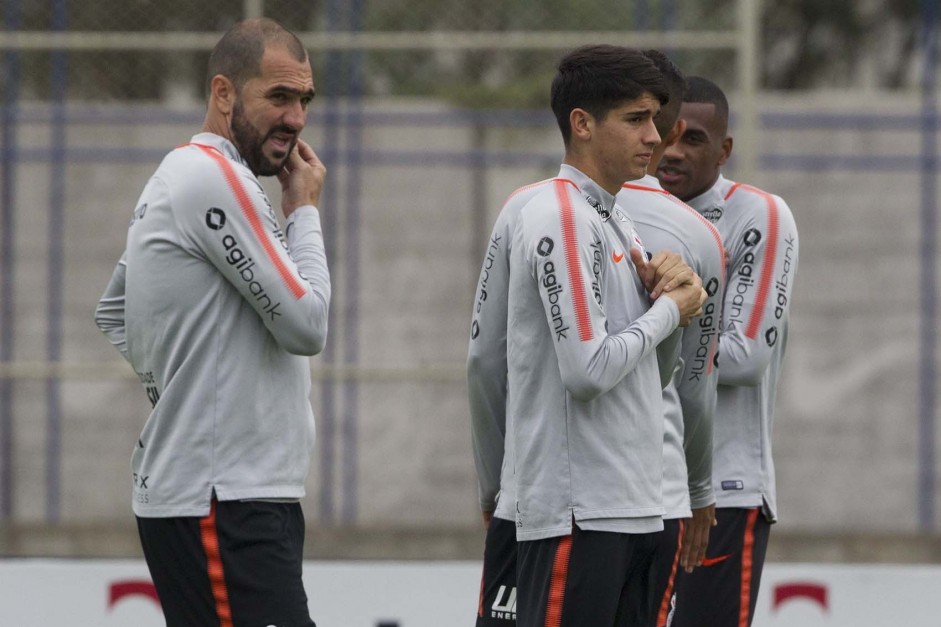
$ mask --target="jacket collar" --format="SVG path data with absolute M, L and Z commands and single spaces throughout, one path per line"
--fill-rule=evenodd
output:
M 216 134 L 208 132 L 203 132 L 193 136 L 190 143 L 208 146 L 216 149 L 228 158 L 241 164 L 248 167 L 247 163 L 242 157 L 233 143 L 229 140 Z
M 603 220 L 607 220 L 614 211 L 615 197 L 600 187 L 596 182 L 576 168 L 567 164 L 562 164 L 558 177 L 571 180 L 578 188 L 588 203 L 596 210 Z

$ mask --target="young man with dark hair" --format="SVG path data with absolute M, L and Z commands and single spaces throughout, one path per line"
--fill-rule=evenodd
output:
M 518 556 L 516 619 L 522 625 L 614 625 L 628 616 L 644 616 L 655 532 L 662 529 L 660 495 L 663 422 L 660 404 L 661 378 L 655 348 L 699 312 L 705 296 L 700 280 L 677 255 L 661 252 L 648 261 L 643 245 L 626 214 L 613 201 L 624 180 L 642 177 L 659 138 L 652 122 L 667 94 L 656 66 L 639 51 L 612 46 L 591 46 L 575 51 L 562 60 L 552 87 L 552 107 L 565 140 L 566 156 L 558 177 L 523 188 L 510 198 L 497 221 L 482 271 L 472 325 L 468 367 L 475 449 L 485 523 L 495 503 L 498 511 L 490 526 L 509 515 L 515 521 Z M 488 569 L 504 557 L 489 535 L 478 619 L 497 619 L 489 602 Z M 500 608 L 512 608 L 511 598 L 504 596 Z
M 665 188 L 684 200 L 715 225 L 721 235 L 728 255 L 727 278 L 720 331 L 721 338 L 718 361 L 719 381 L 714 427 L 713 472 L 718 527 L 713 531 L 704 565 L 691 574 L 679 573 L 683 596 L 678 606 L 673 626 L 748 627 L 753 618 L 771 525 L 777 518 L 775 479 L 771 445 L 772 422 L 777 381 L 781 370 L 787 340 L 789 313 L 798 261 L 798 233 L 790 209 L 780 197 L 724 178 L 720 171 L 731 153 L 733 140 L 728 134 L 728 102 L 720 87 L 702 77 L 690 77 L 679 117 L 687 124 L 678 142 L 667 148 L 656 174 Z
M 682 331 L 681 350 L 672 378 L 662 392 L 665 418 L 663 499 L 664 503 L 664 531 L 660 534 L 653 584 L 655 621 L 647 624 L 653 627 L 664 627 L 670 624 L 677 603 L 682 603 L 682 593 L 677 587 L 677 572 L 682 568 L 688 572 L 701 564 L 714 520 L 715 498 L 712 486 L 712 424 L 716 401 L 717 370 L 714 363 L 718 348 L 718 330 L 724 286 L 724 252 L 720 236 L 714 227 L 693 209 L 664 190 L 653 175 L 649 174 L 638 181 L 626 182 L 617 196 L 617 203 L 628 213 L 646 244 L 654 248 L 676 250 L 702 279 L 708 295 L 703 315 Z M 668 86 L 670 99 L 654 121 L 663 140 L 654 150 L 649 170 L 654 172 L 667 146 L 678 140 L 686 124 L 678 119 L 686 84 L 684 75 L 667 56 L 656 50 L 648 50 L 644 53 L 659 67 Z
M 143 550 L 169 627 L 213 627 L 237 625 L 313 626 L 302 581 L 304 522 L 300 504 L 314 441 L 314 419 L 309 400 L 310 380 L 309 357 L 323 350 L 331 289 L 317 207 L 326 170 L 309 145 L 299 139 L 315 89 L 308 57 L 296 37 L 271 19 L 255 19 L 237 23 L 217 45 L 211 56 L 208 108 L 201 133 L 167 155 L 142 192 L 129 227 L 126 248 L 96 311 L 97 324 L 135 369 L 154 406 L 132 454 L 133 503 Z M 278 176 L 286 225 L 283 232 L 257 176 Z

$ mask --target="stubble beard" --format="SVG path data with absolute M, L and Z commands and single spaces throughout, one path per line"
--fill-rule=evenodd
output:
M 264 144 L 270 134 L 282 129 L 278 127 L 273 128 L 263 137 L 259 131 L 251 124 L 245 115 L 244 109 L 240 97 L 234 104 L 231 126 L 233 140 L 240 154 L 255 176 L 273 176 L 278 174 L 296 143 L 296 137 L 292 142 L 290 148 L 286 154 L 275 163 L 266 156 L 263 151 Z

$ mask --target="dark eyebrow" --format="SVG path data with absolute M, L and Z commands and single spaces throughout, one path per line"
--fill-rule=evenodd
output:
M 640 107 L 640 108 L 628 110 L 623 113 L 623 117 L 631 117 L 639 115 L 644 115 L 652 117 L 656 116 L 660 110 L 658 109 L 655 111 L 651 108 Z
M 296 96 L 300 98 L 307 97 L 312 100 L 315 96 L 316 91 L 312 88 L 308 90 L 299 90 L 295 88 L 284 85 L 274 85 L 267 92 L 269 95 L 279 93 L 287 93 Z

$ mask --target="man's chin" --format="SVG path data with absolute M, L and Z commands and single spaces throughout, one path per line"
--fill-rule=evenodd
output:
M 256 173 L 256 176 L 275 176 L 283 169 L 284 160 L 276 163 L 266 159 L 264 163 L 260 164 Z
M 262 155 L 261 163 L 258 164 L 258 170 L 255 176 L 275 176 L 282 170 L 289 156 L 279 151 L 270 155 Z
M 271 153 L 265 156 L 269 164 L 272 164 L 273 168 L 275 166 L 280 170 L 286 163 L 294 147 L 293 143 L 287 151 L 281 150 L 272 150 Z

